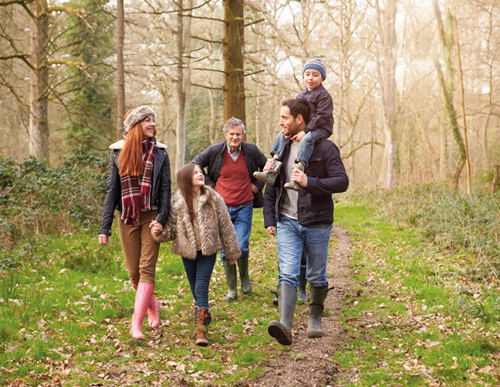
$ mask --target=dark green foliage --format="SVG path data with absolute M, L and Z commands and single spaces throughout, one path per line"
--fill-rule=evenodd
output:
M 84 20 L 73 16 L 68 16 L 68 25 L 76 25 L 69 30 L 65 37 L 69 45 L 66 51 L 71 61 L 84 63 L 85 69 L 70 67 L 66 72 L 66 76 L 70 78 L 66 83 L 67 89 L 70 90 L 67 106 L 70 114 L 70 120 L 64 125 L 65 141 L 71 154 L 79 154 L 88 153 L 99 154 L 106 149 L 106 145 L 114 138 L 114 126 L 115 122 L 112 108 L 115 104 L 115 98 L 113 86 L 114 78 L 114 71 L 108 61 L 114 53 L 113 40 L 114 21 L 112 15 L 103 11 L 107 2 L 102 0 L 75 0 L 68 3 L 72 7 L 85 9 L 87 15 Z
M 478 256 L 483 262 L 466 273 L 470 279 L 480 280 L 485 276 L 498 275 L 500 267 L 500 194 L 490 198 L 487 194 L 475 193 L 469 195 L 451 190 L 445 187 L 434 184 L 425 184 L 391 191 L 378 196 L 379 203 L 384 213 L 399 222 L 407 224 L 420 228 L 427 239 L 443 248 L 455 251 L 464 250 Z
M 69 233 L 76 227 L 88 227 L 98 221 L 104 199 L 106 174 L 99 171 L 106 162 L 94 156 L 88 156 L 67 157 L 59 167 L 50 168 L 45 160 L 38 160 L 34 158 L 29 158 L 19 164 L 13 158 L 0 160 L 0 244 L 3 250 L 22 240 L 26 241 L 31 234 L 40 235 L 52 233 Z M 2 265 L 11 265 L 10 261 L 17 261 L 5 250 L 0 252 L 4 258 Z
M 102 248 L 98 248 L 94 245 L 78 245 L 73 247 L 65 254 L 65 267 L 76 271 L 80 273 L 84 273 L 86 272 L 95 274 L 104 272 L 108 273 L 113 272 L 113 264 L 114 260 L 112 258 L 113 250 Z

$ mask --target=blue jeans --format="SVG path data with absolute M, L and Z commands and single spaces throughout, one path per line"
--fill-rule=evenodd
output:
M 328 285 L 326 274 L 326 268 L 330 234 L 332 228 L 331 224 L 307 226 L 301 226 L 297 220 L 283 216 L 281 221 L 277 223 L 277 239 L 279 262 L 279 276 L 278 287 L 281 283 L 285 283 L 292 287 L 297 288 L 299 284 L 299 279 L 301 262 L 303 255 L 307 263 L 306 278 L 312 287 L 322 287 Z
M 191 290 L 198 307 L 205 308 L 209 308 L 208 295 L 210 280 L 216 260 L 216 254 L 208 256 L 204 256 L 201 251 L 198 251 L 196 259 L 192 260 L 193 259 L 182 258 L 186 274 L 187 275 Z
M 237 237 L 238 243 L 242 252 L 239 258 L 247 258 L 249 254 L 249 237 L 251 232 L 253 211 L 253 201 L 244 205 L 237 207 L 227 207 L 232 222 L 234 226 Z M 224 261 L 229 261 L 225 256 L 224 251 L 221 251 L 221 260 Z
M 330 133 L 324 129 L 318 128 L 313 131 L 309 131 L 301 140 L 299 146 L 297 156 L 295 161 L 296 163 L 301 162 L 306 168 L 307 166 L 314 149 L 314 143 L 318 140 L 322 138 L 328 138 L 330 135 Z M 283 151 L 288 142 L 291 141 L 284 136 L 283 133 L 279 133 L 274 143 L 270 153 L 274 156 L 276 154 L 280 161 L 282 161 Z

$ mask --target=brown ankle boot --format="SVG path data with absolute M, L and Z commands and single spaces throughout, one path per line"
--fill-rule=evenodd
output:
M 196 345 L 201 346 L 208 346 L 208 338 L 206 334 L 208 330 L 208 326 L 211 321 L 211 315 L 209 309 L 195 307 L 195 340 Z

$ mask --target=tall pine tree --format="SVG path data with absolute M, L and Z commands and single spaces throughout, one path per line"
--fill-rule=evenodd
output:
M 107 146 L 115 137 L 115 123 L 113 109 L 115 105 L 114 80 L 114 70 L 112 66 L 112 57 L 115 52 L 113 42 L 114 21 L 112 16 L 103 10 L 108 1 L 100 0 L 74 0 L 67 5 L 85 8 L 87 18 L 79 21 L 72 16 L 67 25 L 77 24 L 65 35 L 69 45 L 66 53 L 70 56 L 72 61 L 85 63 L 85 67 L 81 69 L 71 68 L 67 70 L 70 80 L 66 82 L 68 92 L 68 97 L 66 101 L 69 114 L 69 119 L 64 128 L 64 140 L 68 150 L 72 154 L 82 154 L 86 153 L 97 154 L 107 150 Z

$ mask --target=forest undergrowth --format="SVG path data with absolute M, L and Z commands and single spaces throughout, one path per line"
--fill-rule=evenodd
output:
M 494 386 L 500 384 L 500 289 L 498 278 L 499 197 L 457 194 L 442 187 L 427 185 L 389 192 L 352 195 L 344 198 L 345 203 L 336 208 L 336 222 L 350 230 L 353 241 L 354 256 L 352 266 L 355 288 L 346 300 L 343 322 L 349 338 L 347 347 L 338 350 L 335 357 L 355 377 L 342 381 L 339 385 L 447 386 L 478 385 Z
M 266 331 L 268 322 L 278 316 L 269 291 L 275 289 L 277 277 L 276 242 L 264 231 L 261 210 L 255 210 L 251 241 L 251 275 L 254 292 L 228 304 L 223 299 L 227 290 L 222 266 L 218 261 L 213 275 L 210 296 L 213 321 L 209 329 L 210 345 L 204 349 L 195 346 L 192 332 L 193 304 L 181 260 L 163 244 L 158 264 L 156 294 L 161 303 L 162 327 L 157 330 L 142 329 L 148 339 L 142 341 L 132 340 L 128 333 L 133 307 L 134 293 L 129 283 L 116 230 L 113 234 L 111 247 L 97 245 L 96 231 L 104 181 L 95 164 L 65 163 L 57 172 L 42 165 L 30 179 L 21 170 L 27 167 L 5 159 L 0 172 L 1 191 L 0 228 L 6 241 L 0 256 L 0 385 L 14 386 L 197 385 L 248 385 L 260 375 L 271 356 L 301 362 L 270 338 Z M 341 368 L 334 385 L 342 386 L 405 385 L 422 386 L 497 385 L 500 381 L 500 290 L 498 280 L 498 230 L 499 214 L 498 197 L 458 195 L 443 188 L 429 185 L 384 193 L 342 195 L 336 206 L 335 222 L 350 231 L 354 257 L 351 262 L 354 287 L 346 296 L 342 314 L 336 317 L 342 322 L 346 336 L 345 345 L 339 346 L 331 359 Z M 80 184 L 61 175 L 80 175 Z M 307 311 L 307 304 L 300 302 L 297 307 Z

